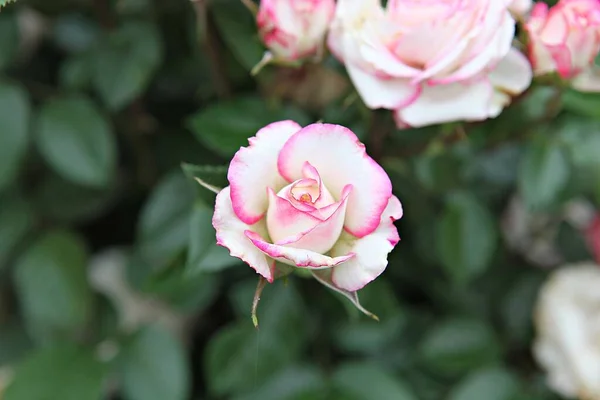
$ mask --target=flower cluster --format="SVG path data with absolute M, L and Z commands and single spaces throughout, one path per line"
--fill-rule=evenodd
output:
M 379 0 L 292 0 L 262 0 L 257 17 L 260 34 L 274 59 L 284 62 L 294 62 L 321 54 L 325 40 L 336 58 L 343 62 L 352 81 L 365 104 L 372 109 L 383 108 L 392 110 L 398 127 L 416 127 L 455 121 L 476 121 L 495 117 L 531 84 L 533 72 L 538 75 L 556 72 L 563 78 L 570 80 L 576 89 L 588 91 L 600 90 L 600 75 L 594 66 L 594 59 L 600 49 L 600 0 L 562 0 L 550 10 L 544 2 L 533 5 L 531 0 L 447 0 L 441 1 L 389 0 L 384 8 Z M 522 22 L 526 43 L 514 43 L 516 20 Z M 527 49 L 527 57 L 517 48 Z

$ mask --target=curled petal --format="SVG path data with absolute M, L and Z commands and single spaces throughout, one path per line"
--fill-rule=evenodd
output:
M 503 58 L 492 72 L 488 76 L 495 89 L 500 90 L 511 95 L 518 95 L 528 88 L 531 83 L 532 77 L 532 70 L 527 58 L 516 49 L 512 48 L 510 52 Z
M 266 230 L 263 220 L 253 225 L 248 225 L 238 219 L 233 209 L 230 194 L 230 188 L 226 187 L 216 197 L 215 211 L 213 216 L 212 223 L 216 231 L 217 243 L 219 245 L 228 248 L 231 256 L 239 258 L 251 266 L 259 274 L 270 282 L 274 280 L 273 271 L 275 261 L 269 258 L 252 244 L 253 243 L 246 238 L 245 231 L 256 231 L 255 235 L 266 234 Z
M 320 219 L 310 214 L 295 207 L 287 200 L 278 196 L 270 187 L 268 190 L 269 200 L 269 205 L 266 218 L 269 235 L 272 240 L 276 242 L 295 235 L 299 232 L 313 229 L 317 225 L 322 222 Z
M 258 233 L 248 230 L 245 233 L 246 237 L 261 251 L 268 256 L 286 264 L 301 267 L 308 267 L 315 269 L 329 268 L 341 264 L 354 257 L 354 253 L 338 257 L 331 257 L 317 253 L 313 251 L 271 244 L 265 241 Z
M 336 287 L 352 292 L 360 289 L 380 275 L 385 269 L 387 265 L 387 256 L 399 241 L 399 237 L 394 222 L 402 217 L 402 206 L 397 197 L 392 195 L 382 216 L 380 225 L 374 232 L 362 238 L 358 239 L 348 234 L 344 234 L 329 253 L 335 257 L 344 254 L 356 254 L 353 258 L 342 264 L 335 267 L 332 272 L 332 281 Z
M 370 157 L 366 154 L 364 146 L 352 131 L 339 125 L 325 124 L 312 124 L 302 129 L 288 140 L 279 154 L 278 168 L 282 176 L 288 180 L 293 181 L 301 178 L 303 165 L 307 161 L 317 169 L 325 185 L 334 196 L 342 193 L 344 187 L 349 184 L 353 185 L 353 190 L 349 197 L 344 228 L 355 236 L 362 237 L 374 231 L 379 224 L 381 214 L 385 208 L 391 193 L 391 182 L 385 171 Z
M 331 207 L 335 206 L 335 209 L 324 221 L 320 222 L 310 229 L 304 231 L 294 236 L 275 243 L 277 244 L 295 248 L 306 249 L 319 253 L 325 253 L 329 251 L 337 241 L 342 231 L 346 212 L 348 197 L 352 190 L 352 186 L 348 185 L 344 190 L 342 200 Z
M 285 142 L 294 134 L 300 130 L 301 126 L 290 120 L 273 123 L 259 130 L 255 136 L 249 139 L 250 146 L 240 149 L 235 155 L 231 162 L 228 172 L 228 178 L 231 189 L 231 200 L 235 213 L 239 219 L 248 224 L 253 224 L 260 220 L 266 211 L 268 206 L 267 187 L 278 189 L 287 183 L 277 172 L 277 157 Z

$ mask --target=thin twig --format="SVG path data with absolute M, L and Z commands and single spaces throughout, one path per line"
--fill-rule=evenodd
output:
M 224 70 L 224 65 L 221 59 L 219 51 L 219 43 L 212 27 L 212 23 L 208 15 L 208 11 L 207 0 L 190 0 L 195 10 L 197 25 L 197 31 L 198 39 L 208 58 L 215 89 L 219 98 L 227 98 L 231 97 L 232 91 Z

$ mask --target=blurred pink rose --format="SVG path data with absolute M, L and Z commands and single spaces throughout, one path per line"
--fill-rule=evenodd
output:
M 573 79 L 573 85 L 580 90 L 591 91 L 600 91 L 600 79 L 594 65 L 594 60 L 600 50 L 600 0 L 562 0 L 550 9 L 546 4 L 540 2 L 535 5 L 530 17 L 525 26 L 529 36 L 529 55 L 535 74 L 539 75 L 554 72 L 566 79 Z
M 275 58 L 282 61 L 294 61 L 318 54 L 323 45 L 324 39 L 334 14 L 335 6 L 334 0 L 261 0 L 257 18 L 260 36 Z
M 379 0 L 339 0 L 328 40 L 329 47 L 336 56 L 345 63 L 349 74 L 367 107 L 394 109 L 398 125 L 419 126 L 459 120 L 480 120 L 497 116 L 510 101 L 512 95 L 518 95 L 530 85 L 531 69 L 526 58 L 511 47 L 516 23 L 508 10 L 509 0 L 449 0 L 443 1 L 389 0 L 384 10 Z
M 365 153 L 365 147 L 349 129 L 337 125 L 313 124 L 303 128 L 292 121 L 281 121 L 266 126 L 249 140 L 250 146 L 239 150 L 231 162 L 228 173 L 229 185 L 217 195 L 213 224 L 217 233 L 217 243 L 229 249 L 231 255 L 243 260 L 271 283 L 277 276 L 276 261 L 317 272 L 327 271 L 330 283 L 338 289 L 356 291 L 380 275 L 387 266 L 387 256 L 400 239 L 393 222 L 403 216 L 400 201 L 392 193 L 391 182 L 383 169 Z

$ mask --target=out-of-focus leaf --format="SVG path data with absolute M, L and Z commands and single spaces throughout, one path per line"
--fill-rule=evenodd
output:
M 15 283 L 28 329 L 35 339 L 42 342 L 63 338 L 71 338 L 79 333 L 88 321 L 92 310 L 92 293 L 88 284 L 86 274 L 86 252 L 84 244 L 80 238 L 67 231 L 53 231 L 40 238 L 20 257 L 15 268 Z
M 2 69 L 9 65 L 13 59 L 18 48 L 19 42 L 19 29 L 16 14 L 11 14 L 5 13 L 2 9 L 4 5 L 11 3 L 11 0 L 0 0 L 0 19 L 0 69 Z
M 453 389 L 449 397 L 450 400 L 510 400 L 519 392 L 519 385 L 517 380 L 511 373 L 504 369 L 498 368 L 491 368 L 478 371 L 470 375 Z
M 323 373 L 313 367 L 305 366 L 292 366 L 275 374 L 263 385 L 257 389 L 240 395 L 234 398 L 234 400 L 252 400 L 256 399 L 267 400 L 298 400 L 303 398 L 301 395 L 316 392 L 324 392 L 326 387 Z
M 51 100 L 42 107 L 37 123 L 37 132 L 36 142 L 40 151 L 50 165 L 60 174 L 67 179 L 83 185 L 95 187 L 105 187 L 110 183 L 116 170 L 117 152 L 117 145 L 108 122 L 91 101 L 85 97 L 74 96 L 65 98 Z
M 20 168 L 27 149 L 29 138 L 29 128 L 30 108 L 28 95 L 21 87 L 4 81 L 0 81 L 0 119 L 1 123 L 0 146 L 0 189 L 4 188 L 13 182 Z
M 182 168 L 187 177 L 194 179 L 197 178 L 217 188 L 221 189 L 229 185 L 227 178 L 228 166 L 218 166 L 206 165 L 202 166 L 185 163 L 182 163 Z
M 188 125 L 198 139 L 206 146 L 220 155 L 229 159 L 243 146 L 248 146 L 248 138 L 254 136 L 258 130 L 270 123 L 281 120 L 286 119 L 288 111 L 284 109 L 274 109 L 268 106 L 265 101 L 257 97 L 240 97 L 232 100 L 222 101 L 209 106 L 196 114 L 189 119 Z
M 64 179 L 54 174 L 48 174 L 44 179 L 36 188 L 33 193 L 33 203 L 37 212 L 52 220 L 63 222 L 84 222 L 96 217 L 117 200 L 117 187 L 101 188 L 103 189 L 80 186 Z
M 553 141 L 542 138 L 532 141 L 526 150 L 519 167 L 519 189 L 526 204 L 530 207 L 544 207 L 553 203 L 568 181 L 569 177 L 569 165 L 567 157 L 562 147 L 557 143 Z
M 162 180 L 154 190 L 144 207 L 139 221 L 137 241 L 143 260 L 156 269 L 163 269 L 181 252 L 183 251 L 189 240 L 190 225 L 195 195 L 193 184 L 179 171 L 174 171 Z
M 52 32 L 55 43 L 62 49 L 68 52 L 75 53 L 79 53 L 87 50 L 98 40 L 100 33 L 99 27 L 91 20 L 86 19 L 79 14 L 62 14 L 53 25 L 53 30 Z
M 118 111 L 128 104 L 145 91 L 153 75 L 160 64 L 163 52 L 161 38 L 155 26 L 144 22 L 130 22 L 123 25 L 108 37 L 96 54 L 94 60 L 93 83 L 96 89 L 108 107 L 114 111 Z
M 597 155 L 600 154 L 600 120 L 595 120 L 587 118 L 575 117 L 562 119 L 557 125 L 557 131 L 559 138 L 566 146 L 574 165 L 578 167 L 584 167 L 588 166 L 600 168 L 600 157 Z
M 458 283 L 464 283 L 483 272 L 488 265 L 495 249 L 496 245 L 497 234 L 493 219 L 489 212 L 475 197 L 467 193 L 457 193 L 450 198 L 438 229 L 437 235 L 438 249 L 441 260 L 449 275 Z
M 493 333 L 490 328 L 483 321 L 471 319 L 449 319 L 440 323 L 429 331 L 421 343 L 420 351 L 424 361 L 429 367 L 438 372 L 448 374 L 461 373 L 481 366 L 496 360 L 499 354 L 499 348 Z
M 38 350 L 27 357 L 16 369 L 14 379 L 7 389 L 3 399 L 8 400 L 99 400 L 102 395 L 102 386 L 107 372 L 105 366 L 94 359 L 93 355 L 89 350 L 68 345 Z
M 134 337 L 131 342 L 127 344 L 118 360 L 125 396 L 131 400 L 183 400 L 189 397 L 189 372 L 184 350 L 180 342 L 158 326 L 146 327 Z
M 574 90 L 568 90 L 562 95 L 563 106 L 565 109 L 573 113 L 590 117 L 600 119 L 600 95 L 597 93 L 585 93 Z
M 506 335 L 511 339 L 525 344 L 528 338 L 528 334 L 532 331 L 533 323 L 532 319 L 534 304 L 537 298 L 539 288 L 543 282 L 543 277 L 537 274 L 532 274 L 528 273 L 523 275 L 520 279 L 511 286 L 509 291 L 504 295 L 501 310 L 502 316 L 506 325 Z
M 4 268 L 16 245 L 18 245 L 32 227 L 34 218 L 30 205 L 21 197 L 5 195 L 0 200 L 2 207 L 0 207 L 0 271 Z
M 80 90 L 87 89 L 91 84 L 92 74 L 91 65 L 94 60 L 90 57 L 89 53 L 82 54 L 77 54 L 70 57 L 61 65 L 59 73 L 59 80 L 62 87 L 71 90 Z
M 12 322 L 0 324 L 0 365 L 9 365 L 17 362 L 28 352 L 33 348 L 33 344 L 22 324 L 15 321 L 10 321 Z
M 258 307 L 259 329 L 253 329 L 250 316 L 253 289 L 249 291 L 241 290 L 237 285 L 232 291 L 236 308 L 239 314 L 246 319 L 235 325 L 230 325 L 222 330 L 209 342 L 204 364 L 210 392 L 214 394 L 241 394 L 260 386 L 271 378 L 274 373 L 298 358 L 307 338 L 306 314 L 302 300 L 292 285 L 285 286 L 279 282 L 265 288 Z M 250 286 L 257 286 L 254 281 Z
M 250 71 L 262 58 L 264 51 L 256 32 L 256 25 L 249 11 L 245 9 L 241 1 L 230 0 L 211 3 L 210 10 L 213 16 L 218 30 L 221 36 L 237 60 L 246 70 Z
M 358 400 L 370 400 L 374 399 L 383 400 L 415 400 L 417 399 L 408 386 L 401 380 L 391 374 L 380 366 L 375 364 L 365 363 L 351 363 L 349 364 L 343 364 L 334 372 L 333 379 L 334 385 L 342 391 L 352 395 Z

